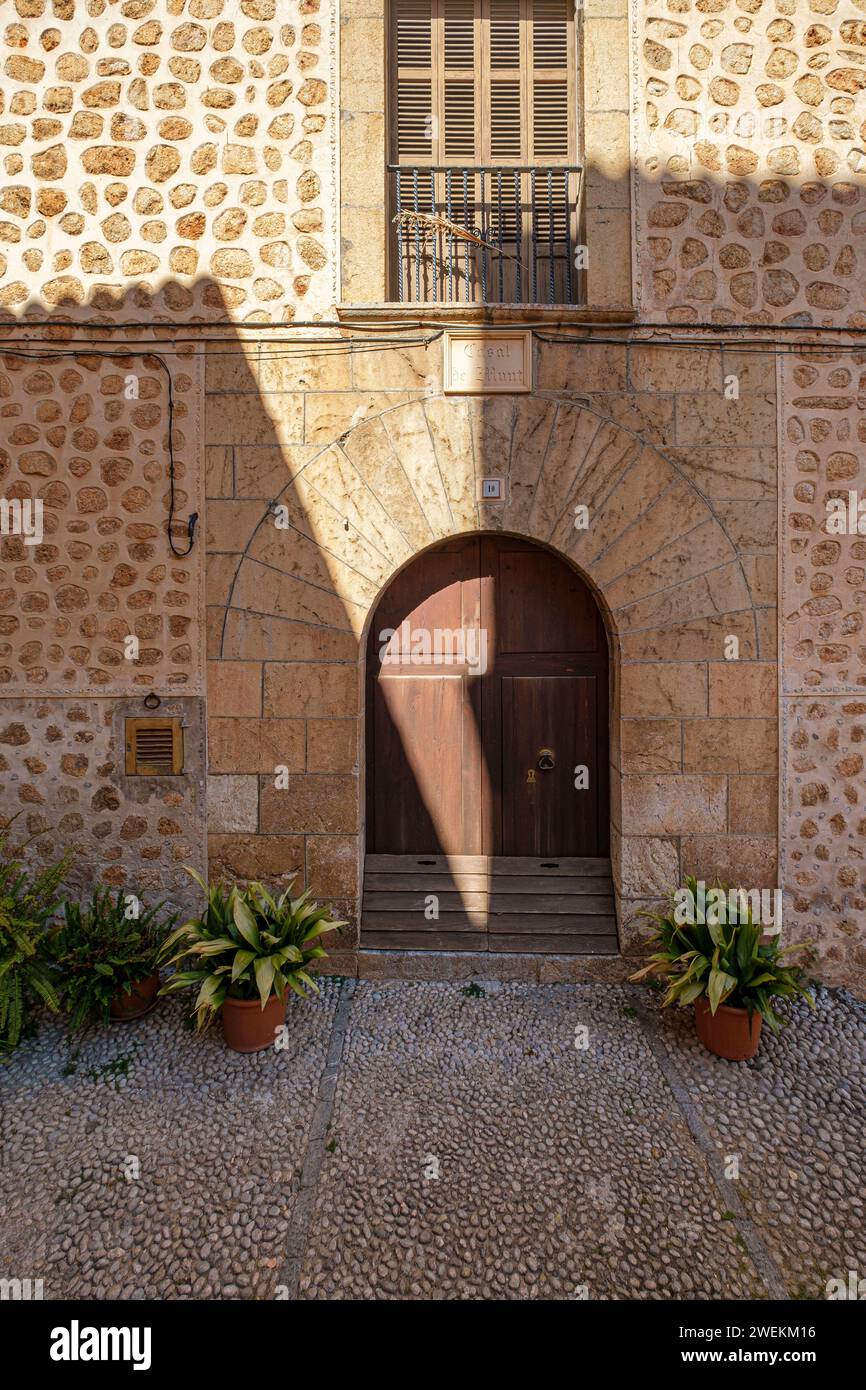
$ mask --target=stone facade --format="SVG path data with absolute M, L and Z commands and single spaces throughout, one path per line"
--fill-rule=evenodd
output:
M 864 262 L 866 226 L 866 3 L 862 0 L 667 0 L 649 8 L 635 39 L 636 117 L 639 298 L 645 316 L 673 323 L 790 323 L 865 326 Z
M 866 423 L 863 418 L 863 352 L 838 353 L 813 351 L 784 360 L 784 403 L 780 447 L 783 473 L 781 571 L 785 604 L 782 628 L 782 695 L 785 789 L 782 809 L 784 880 L 791 894 L 792 920 L 800 937 L 820 941 L 832 979 L 846 980 L 866 963 L 862 927 L 866 901 L 864 875 L 863 740 L 866 736 L 866 646 L 863 634 L 863 611 L 866 599 L 866 534 L 828 532 L 828 500 L 836 498 L 849 505 L 849 491 L 862 491 Z
M 205 745 L 202 701 L 173 698 L 162 703 L 160 714 L 180 717 L 184 724 L 185 776 L 168 778 L 129 777 L 124 772 L 124 719 L 142 714 L 139 700 L 67 699 L 3 700 L 0 734 L 0 764 L 4 787 L 3 814 L 20 816 L 13 826 L 13 844 L 20 828 L 41 860 L 52 861 L 68 850 L 75 857 L 65 883 L 86 892 L 95 882 L 134 891 L 149 902 L 164 900 L 177 909 L 190 909 L 198 893 L 183 865 L 203 871 L 202 836 L 205 799 Z
M 0 146 L 4 148 L 0 233 L 0 307 L 38 317 L 79 306 L 125 319 L 225 318 L 227 312 L 255 322 L 289 322 L 300 310 L 309 318 L 333 304 L 336 230 L 332 168 L 334 133 L 333 15 L 319 16 L 320 0 L 93 0 L 15 0 L 4 7 L 4 97 L 0 97 Z
M 0 737 L 4 812 L 21 812 L 40 852 L 75 845 L 80 875 L 182 897 L 181 861 L 236 879 L 304 880 L 351 922 L 332 968 L 365 973 L 462 971 L 479 963 L 372 957 L 358 937 L 358 904 L 364 852 L 363 651 L 369 618 L 388 580 L 415 555 L 445 537 L 497 529 L 553 547 L 589 579 L 605 616 L 611 648 L 611 847 L 623 952 L 637 951 L 645 929 L 638 916 L 686 871 L 756 887 L 784 886 L 791 930 L 817 941 L 823 977 L 863 989 L 866 940 L 862 788 L 864 540 L 826 533 L 827 499 L 861 484 L 863 278 L 866 0 L 585 0 L 582 10 L 583 232 L 588 249 L 586 308 L 487 311 L 392 305 L 388 278 L 386 5 L 376 0 L 247 0 L 16 0 L 6 8 L 0 209 L 0 496 L 44 502 L 45 536 L 36 548 L 11 535 L 0 540 Z M 455 397 L 443 392 L 443 328 L 458 317 L 464 324 L 533 323 L 533 388 L 528 395 Z M 185 720 L 189 761 L 180 779 L 127 779 L 117 739 L 150 690 Z M 502 959 L 511 978 L 615 977 L 622 963 Z M 478 481 L 493 471 L 505 479 L 505 505 L 478 503 Z M 188 557 L 167 544 L 171 470 L 175 485 L 174 548 L 185 551 L 191 512 L 201 516 Z M 589 530 L 574 529 L 576 503 L 589 507 Z M 128 636 L 140 639 L 137 662 L 125 658 Z
M 41 509 L 42 540 L 36 545 L 20 534 L 0 537 L 0 759 L 4 817 L 16 816 L 11 842 L 29 841 L 28 854 L 51 860 L 68 848 L 75 856 L 68 882 L 85 890 L 96 881 L 189 907 L 195 895 L 182 865 L 204 868 L 204 575 L 197 544 L 187 557 L 187 524 L 173 527 L 174 555 L 167 542 L 172 471 L 177 516 L 203 511 L 201 451 L 203 362 L 193 350 L 144 352 L 128 342 L 114 354 L 27 341 L 22 347 L 0 346 L 0 497 Z M 127 777 L 124 771 L 124 719 L 146 716 L 145 695 L 158 696 L 160 716 L 178 716 L 184 725 L 184 776 L 167 779 Z
M 608 616 L 619 676 L 613 739 L 613 852 L 624 924 L 686 870 L 768 886 L 776 882 L 777 731 L 775 567 L 775 395 L 773 374 L 755 375 L 737 402 L 723 400 L 723 374 L 740 368 L 739 353 L 537 343 L 534 395 L 467 401 L 441 393 L 441 343 L 358 354 L 345 341 L 275 369 L 270 360 L 209 354 L 207 407 L 209 704 L 214 795 L 210 802 L 212 853 L 252 872 L 282 850 L 295 870 L 306 833 L 306 870 L 354 912 L 358 897 L 363 821 L 357 756 L 363 733 L 360 643 L 377 598 L 392 575 L 417 552 L 450 535 L 497 529 L 549 544 L 573 561 L 591 581 Z M 506 506 L 477 503 L 479 480 L 492 470 L 505 479 Z M 723 440 L 726 466 L 706 496 L 705 481 Z M 574 528 L 574 504 L 588 505 L 593 522 L 585 533 Z M 272 788 L 277 765 L 290 772 L 288 793 Z M 731 635 L 739 642 L 739 661 L 726 662 L 723 643 Z M 292 530 L 276 526 L 281 506 Z M 578 382 L 585 405 L 573 404 Z
M 31 343 L 18 355 L 0 355 L 0 400 L 4 427 L 0 458 L 0 485 L 6 498 L 42 504 L 43 540 L 33 547 L 21 536 L 5 535 L 0 552 L 0 686 L 5 694 L 117 694 L 159 686 L 174 692 L 202 693 L 202 573 L 195 557 L 182 558 L 187 536 L 175 527 L 176 556 L 164 545 L 172 467 L 178 515 L 202 510 L 200 456 L 201 418 L 200 363 L 195 356 L 150 356 L 125 347 L 117 357 L 40 355 Z M 125 658 L 125 642 L 130 635 L 138 639 L 138 653 L 133 663 Z M 174 459 L 168 460 L 169 392 L 172 400 Z

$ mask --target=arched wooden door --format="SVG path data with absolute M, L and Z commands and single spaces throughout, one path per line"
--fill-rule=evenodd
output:
M 591 590 L 570 566 L 547 550 L 510 537 L 474 535 L 447 542 L 421 555 L 393 581 L 379 603 L 369 634 L 367 657 L 367 833 L 362 943 L 377 948 L 594 952 L 616 950 L 608 839 L 608 660 L 605 627 Z

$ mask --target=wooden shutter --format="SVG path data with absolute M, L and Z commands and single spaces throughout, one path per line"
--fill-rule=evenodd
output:
M 575 161 L 576 149 L 574 0 L 392 0 L 392 86 L 391 139 L 393 162 L 414 165 L 441 164 L 468 165 L 562 164 Z
M 489 73 L 489 145 L 486 152 L 491 163 L 521 163 L 523 154 L 526 94 L 524 90 L 522 53 L 523 39 L 521 31 L 521 0 L 489 0 L 489 18 L 487 35 L 488 51 L 486 56 Z
M 180 775 L 183 771 L 183 732 L 180 718 L 133 718 L 125 720 L 125 771 L 127 775 L 150 776 Z
M 567 162 L 572 148 L 570 86 L 569 76 L 572 57 L 572 26 L 570 22 L 570 0 L 534 0 L 532 6 L 532 150 L 529 162 L 551 164 Z
M 429 159 L 431 114 L 435 108 L 431 80 L 432 75 L 431 32 L 431 0 L 401 0 L 395 9 L 394 20 L 393 45 L 396 69 L 395 107 L 399 115 L 395 129 L 395 153 L 397 161 L 414 162 Z

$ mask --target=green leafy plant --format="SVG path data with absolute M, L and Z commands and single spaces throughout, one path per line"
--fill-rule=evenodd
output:
M 796 943 L 782 948 L 778 935 L 761 945 L 762 927 L 754 922 L 749 904 L 730 890 L 719 887 L 710 906 L 702 885 L 693 877 L 685 878 L 685 887 L 672 892 L 669 910 L 662 913 L 642 913 L 658 925 L 650 944 L 658 948 L 645 966 L 630 977 L 633 981 L 652 975 L 665 977 L 668 987 L 662 1006 L 674 1003 L 684 1007 L 705 995 L 713 1015 L 722 1003 L 746 1009 L 750 1020 L 757 1011 L 775 1033 L 786 1023 L 773 1007 L 772 998 L 803 996 L 814 1009 L 814 1001 L 803 978 L 804 965 L 788 963 L 787 957 L 796 952 L 809 952 L 811 943 Z
M 260 999 L 262 1010 L 274 994 L 283 1002 L 288 988 L 305 998 L 307 990 L 319 991 L 306 968 L 312 960 L 325 957 L 328 952 L 314 942 L 325 933 L 342 928 L 347 923 L 330 918 L 328 910 L 311 901 L 308 889 L 295 899 L 291 895 L 292 883 L 276 899 L 259 882 L 228 890 L 221 883 L 209 886 L 192 869 L 188 870 L 207 896 L 203 915 L 186 922 L 171 934 L 163 949 L 163 958 L 171 966 L 182 966 L 160 990 L 165 994 L 189 987 L 199 986 L 194 1009 L 200 1029 L 215 1015 L 227 997 L 244 1000 Z
M 44 954 L 44 941 L 48 925 L 59 908 L 57 890 L 70 864 L 70 855 L 39 871 L 30 870 L 18 856 L 24 846 L 13 852 L 8 845 L 8 823 L 0 834 L 0 1056 L 13 1050 L 31 1025 L 30 1012 L 40 1003 L 57 1013 L 59 1001 Z
M 162 903 L 146 909 L 141 903 L 131 905 L 130 894 L 98 886 L 85 906 L 68 900 L 64 905 L 64 920 L 49 933 L 46 945 L 58 976 L 57 990 L 72 1027 L 79 1030 L 92 1023 L 108 1022 L 112 1000 L 157 971 L 162 944 L 177 919 L 177 914 L 161 919 Z M 130 908 L 137 906 L 137 916 Z

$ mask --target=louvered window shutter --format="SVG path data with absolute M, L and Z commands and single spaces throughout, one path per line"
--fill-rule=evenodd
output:
M 432 61 L 431 0 L 401 0 L 395 5 L 393 43 L 396 66 L 394 143 L 397 162 L 430 161 L 431 123 L 435 105 L 432 83 Z
M 471 165 L 562 164 L 575 160 L 576 150 L 574 0 L 392 0 L 392 146 L 394 162 L 413 165 L 438 164 Z
M 569 0 L 534 0 L 532 7 L 532 160 L 547 164 L 567 161 L 572 147 L 569 79 L 571 52 L 569 14 Z

